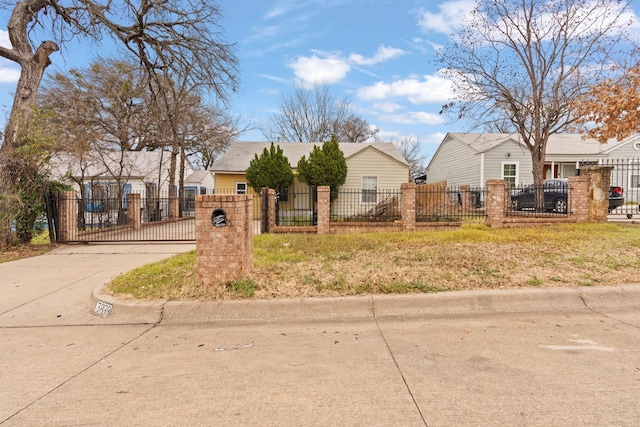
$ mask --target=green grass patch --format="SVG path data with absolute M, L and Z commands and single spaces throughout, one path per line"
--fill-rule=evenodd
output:
M 230 292 L 240 297 L 245 298 L 252 298 L 258 288 L 258 286 L 253 280 L 249 279 L 240 280 L 234 281 L 226 285 Z
M 543 282 L 535 276 L 534 276 L 528 280 L 527 281 L 527 285 L 533 287 L 538 287 L 544 284 L 543 283 Z

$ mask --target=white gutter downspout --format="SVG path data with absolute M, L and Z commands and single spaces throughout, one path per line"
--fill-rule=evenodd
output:
M 485 179 L 485 154 L 481 152 L 480 159 L 480 184 L 481 188 L 486 186 Z

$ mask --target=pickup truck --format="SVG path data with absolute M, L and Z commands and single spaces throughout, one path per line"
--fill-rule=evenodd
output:
M 623 191 L 622 187 L 616 186 L 611 186 L 609 196 L 609 206 L 608 208 L 609 212 L 623 205 L 625 200 L 624 201 Z

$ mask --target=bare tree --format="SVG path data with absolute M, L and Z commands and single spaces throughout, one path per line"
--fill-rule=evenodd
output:
M 124 151 L 138 151 L 147 147 L 149 123 L 147 100 L 148 83 L 144 74 L 136 64 L 118 59 L 100 58 L 82 69 L 73 69 L 66 73 L 57 73 L 44 81 L 38 100 L 39 107 L 54 112 L 58 122 L 57 131 L 60 135 L 60 142 L 66 151 L 75 151 L 73 146 L 79 143 L 90 145 L 93 150 L 99 148 Z M 80 136 L 84 141 L 79 141 Z
M 359 143 L 374 140 L 379 131 L 379 128 L 373 127 L 364 119 L 353 114 L 351 114 L 342 122 L 335 123 L 334 133 L 339 141 L 344 142 L 348 142 Z
M 106 35 L 116 40 L 122 48 L 135 56 L 150 78 L 163 74 L 185 75 L 196 85 L 204 86 L 220 100 L 227 101 L 228 91 L 237 89 L 237 63 L 233 45 L 224 42 L 219 24 L 221 13 L 215 2 L 208 0 L 177 1 L 123 0 L 119 3 L 108 0 L 24 0 L 16 2 L 3 0 L 0 5 L 12 11 L 7 27 L 11 48 L 0 47 L 0 56 L 20 65 L 21 71 L 10 116 L 5 129 L 3 145 L 0 149 L 0 187 L 5 192 L 13 190 L 20 174 L 20 159 L 15 150 L 24 144 L 24 131 L 36 100 L 36 95 L 46 68 L 51 63 L 50 55 L 58 50 L 60 44 L 74 37 L 85 37 L 96 42 Z M 0 235 L 5 242 L 11 232 L 5 226 Z M 45 32 L 52 37 L 38 42 L 37 35 Z
M 117 185 L 112 188 L 109 197 L 118 201 L 118 221 L 124 221 L 123 203 L 125 186 L 130 176 L 130 162 L 129 151 L 139 151 L 148 147 L 150 141 L 148 129 L 152 127 L 147 113 L 148 87 L 147 79 L 139 65 L 121 60 L 100 58 L 84 68 L 71 70 L 67 73 L 57 73 L 45 80 L 38 98 L 39 108 L 54 113 L 49 126 L 58 137 L 58 147 L 67 160 L 80 168 L 80 176 L 72 176 L 79 185 L 82 198 L 86 198 L 85 189 L 85 180 L 94 178 L 85 174 L 85 170 L 92 165 L 99 165 L 104 175 L 109 176 Z
M 409 181 L 413 181 L 418 177 L 425 174 L 427 154 L 422 151 L 422 144 L 419 138 L 406 137 L 402 137 L 391 141 L 405 159 L 409 165 Z
M 343 142 L 361 142 L 374 137 L 378 129 L 372 129 L 365 120 L 352 114 L 350 101 L 346 97 L 340 100 L 333 96 L 328 86 L 321 85 L 308 89 L 300 85 L 294 85 L 293 92 L 282 97 L 279 108 L 279 112 L 268 118 L 262 130 L 264 136 L 267 140 L 275 142 L 322 142 L 330 140 L 333 135 Z
M 531 152 L 534 184 L 542 184 L 547 142 L 550 135 L 569 130 L 575 119 L 571 114 L 572 102 L 601 76 L 616 45 L 624 39 L 625 13 L 628 7 L 628 1 L 594 0 L 484 0 L 478 2 L 452 46 L 441 51 L 439 57 L 455 83 L 456 99 L 444 109 L 479 126 L 499 128 L 516 134 Z
M 241 133 L 249 129 L 243 124 L 240 117 L 232 116 L 226 112 L 216 107 L 204 107 L 197 114 L 193 116 L 194 124 L 198 130 L 192 137 L 189 142 L 187 155 L 194 160 L 194 163 L 203 169 L 208 170 L 219 157 L 228 149 L 235 138 Z

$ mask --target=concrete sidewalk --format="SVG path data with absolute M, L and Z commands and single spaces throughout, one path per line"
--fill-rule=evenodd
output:
M 32 325 L 49 324 L 52 320 L 59 324 L 90 324 L 97 318 L 90 313 L 91 296 L 96 287 L 100 287 L 116 276 L 140 266 L 167 258 L 175 254 L 195 249 L 195 244 L 173 244 L 113 244 L 69 245 L 60 247 L 43 255 L 0 264 L 0 290 L 2 294 L 0 301 L 0 319 L 4 319 L 5 325 L 22 324 L 27 321 Z M 34 303 L 38 305 L 38 310 L 32 310 Z
M 525 425 L 530 426 L 636 425 L 640 415 L 640 284 L 601 288 L 569 288 L 445 293 L 441 294 L 260 301 L 239 301 L 219 303 L 127 302 L 101 292 L 102 284 L 124 271 L 192 249 L 194 245 L 84 245 L 64 247 L 42 256 L 0 265 L 0 426 L 134 425 L 327 426 Z M 91 314 L 98 302 L 112 306 L 106 318 Z

